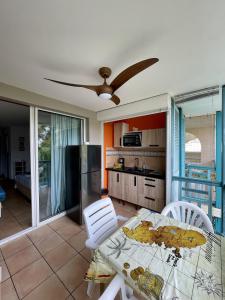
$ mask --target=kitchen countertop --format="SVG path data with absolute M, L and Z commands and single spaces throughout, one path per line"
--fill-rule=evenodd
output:
M 126 167 L 124 168 L 119 169 L 113 168 L 106 168 L 106 170 L 111 171 L 120 172 L 125 173 L 132 174 L 140 176 L 149 177 L 160 179 L 165 179 L 165 174 L 159 172 L 154 170 L 145 169 L 141 169 L 131 168 Z

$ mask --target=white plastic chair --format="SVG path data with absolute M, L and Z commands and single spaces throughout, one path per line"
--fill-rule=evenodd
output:
M 169 204 L 162 210 L 161 214 L 166 216 L 173 217 L 173 218 L 182 222 L 187 223 L 193 226 L 200 228 L 209 232 L 214 233 L 214 230 L 211 222 L 206 213 L 200 208 L 198 206 L 188 202 L 182 201 L 176 201 Z
M 92 250 L 97 249 L 100 244 L 114 232 L 118 229 L 118 220 L 125 221 L 129 219 L 127 218 L 116 214 L 113 204 L 110 198 L 105 198 L 95 202 L 84 209 L 83 214 L 87 232 L 88 238 L 85 243 L 86 247 Z M 88 282 L 87 296 L 88 294 L 89 298 L 94 287 L 94 282 Z
M 121 300 L 138 300 L 137 298 L 133 296 L 133 292 L 132 289 L 131 289 L 125 285 L 123 278 L 122 278 L 118 273 L 110 283 L 104 292 L 100 297 L 98 300 L 114 300 L 118 293 L 119 291 L 121 294 Z

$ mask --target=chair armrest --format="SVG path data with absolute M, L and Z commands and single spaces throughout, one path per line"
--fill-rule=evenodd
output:
M 93 241 L 91 239 L 87 239 L 85 242 L 86 247 L 93 250 L 97 249 L 99 245 L 98 245 Z
M 121 215 L 117 215 L 117 220 L 123 221 L 127 221 L 128 219 L 128 218 Z

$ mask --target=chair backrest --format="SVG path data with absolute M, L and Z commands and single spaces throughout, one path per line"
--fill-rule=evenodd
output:
M 114 207 L 110 198 L 105 198 L 95 202 L 89 206 L 84 209 L 83 214 L 89 239 L 90 239 L 95 243 L 99 245 L 102 242 L 116 230 L 118 225 L 117 219 Z
M 129 288 L 127 288 L 122 277 L 118 274 L 117 274 L 107 287 L 104 292 L 98 300 L 114 300 L 119 292 L 121 293 L 121 300 L 136 300 L 138 299 L 133 296 L 133 291 Z
M 200 208 L 196 205 L 188 202 L 181 201 L 177 201 L 169 204 L 165 207 L 161 213 L 163 215 L 171 217 L 175 219 L 203 229 L 207 231 L 212 233 L 214 232 L 212 224 L 206 213 Z

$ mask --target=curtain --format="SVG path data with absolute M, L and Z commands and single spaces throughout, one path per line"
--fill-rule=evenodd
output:
M 57 114 L 51 114 L 51 211 L 53 216 L 65 210 L 66 183 L 65 180 L 65 150 L 67 145 L 79 145 L 81 142 L 81 121 L 82 120 Z

